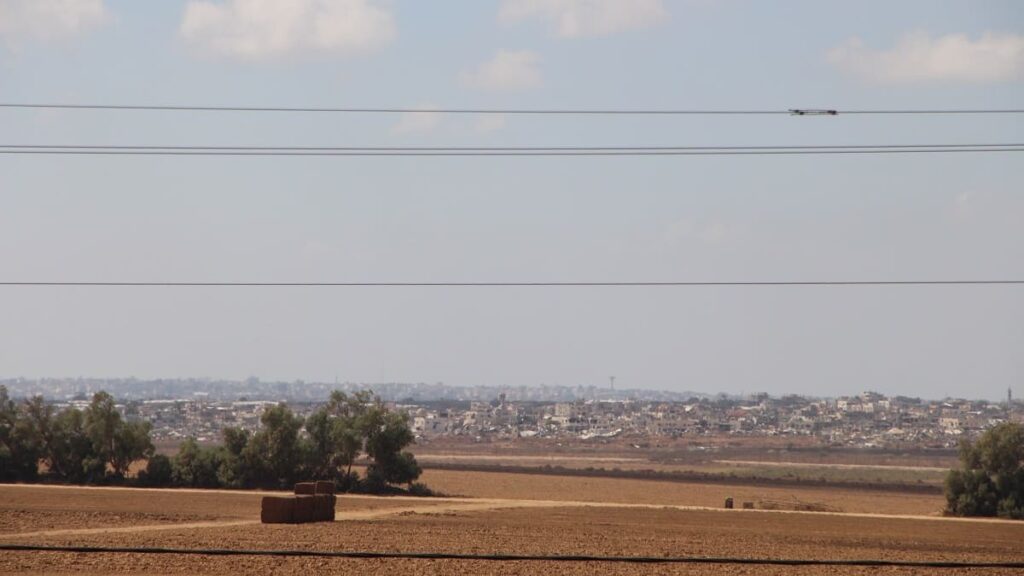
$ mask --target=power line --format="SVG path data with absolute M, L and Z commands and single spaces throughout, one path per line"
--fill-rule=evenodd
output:
M 789 115 L 793 116 L 882 115 L 907 115 L 1016 114 L 1024 113 L 1024 109 L 847 109 L 735 109 L 615 109 L 607 108 L 585 109 L 557 108 L 443 108 L 433 109 L 394 107 L 297 107 L 245 106 L 155 105 L 38 103 L 0 103 L 0 108 L 17 109 L 115 110 L 124 111 L 158 111 L 177 112 L 184 111 L 207 112 L 272 112 L 297 113 L 395 114 L 416 113 L 456 114 L 574 115 L 652 115 L 656 116 L 677 115 Z
M 832 286 L 932 286 L 955 285 L 1024 285 L 1024 280 L 1006 279 L 955 279 L 951 280 L 921 280 L 805 281 L 581 281 L 486 282 L 472 281 L 403 282 L 399 281 L 309 282 L 175 282 L 156 281 L 152 282 L 138 281 L 0 281 L 0 287 L 162 287 L 177 288 L 200 287 L 278 287 L 285 288 L 330 287 L 459 288 L 491 288 L 500 287 L 523 288 L 626 287 L 707 287 Z
M 115 553 L 171 555 L 238 556 L 304 557 L 364 559 L 408 559 L 431 560 L 492 561 L 508 562 L 519 561 L 629 563 L 634 564 L 724 564 L 802 566 L 851 566 L 937 568 L 1024 568 L 1024 562 L 1006 561 L 987 562 L 981 561 L 923 561 L 888 559 L 816 559 L 684 556 L 621 556 L 534 554 L 485 554 L 446 552 L 385 552 L 361 551 L 242 549 L 219 549 L 140 547 L 105 547 L 93 546 L 0 544 L 0 550 L 26 552 L 66 552 L 84 554 L 104 554 Z
M 720 146 L 666 146 L 662 147 L 626 146 L 587 147 L 583 146 L 481 147 L 379 147 L 363 146 L 341 147 L 280 146 L 267 147 L 244 146 L 66 145 L 0 145 L 0 154 L 17 155 L 107 155 L 198 156 L 461 156 L 690 156 L 761 155 L 862 154 L 975 153 L 1024 151 L 1024 144 L 1016 143 L 998 144 L 918 144 L 872 145 Z
M 672 151 L 763 150 L 814 149 L 943 148 L 969 148 L 1024 147 L 1024 143 L 968 143 L 964 144 L 898 144 L 812 145 L 688 146 L 514 146 L 492 147 L 469 146 L 395 147 L 365 146 L 254 146 L 216 145 L 212 146 L 192 145 L 104 145 L 0 144 L 0 149 L 18 149 L 39 150 L 55 149 L 116 150 L 180 150 L 303 151 L 379 151 L 383 152 L 400 151 L 456 151 L 463 152 L 520 151 Z

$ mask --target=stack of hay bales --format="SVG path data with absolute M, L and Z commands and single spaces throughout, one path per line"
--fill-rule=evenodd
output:
M 334 482 L 328 481 L 319 481 L 315 483 L 315 492 L 317 516 L 319 521 L 328 521 L 333 522 L 336 517 L 336 505 L 335 486 Z
M 290 496 L 266 496 L 262 499 L 261 514 L 261 523 L 294 523 L 294 517 L 295 507 L 294 498 Z
M 294 490 L 295 496 L 267 496 L 262 499 L 261 519 L 262 523 L 300 523 L 330 521 L 335 521 L 336 497 L 334 493 L 334 483 L 329 481 L 296 483 Z

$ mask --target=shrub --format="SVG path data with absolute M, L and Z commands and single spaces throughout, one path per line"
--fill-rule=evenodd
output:
M 1024 519 L 1024 426 L 1012 423 L 1004 423 L 989 429 L 975 444 L 965 443 L 961 446 L 960 458 L 963 466 L 961 470 L 952 470 L 947 476 L 945 484 L 945 494 L 947 502 L 947 513 L 960 516 L 999 516 L 1007 518 Z
M 172 483 L 173 471 L 171 460 L 168 456 L 161 454 L 156 454 L 149 458 L 146 469 L 139 473 L 138 480 L 139 483 L 146 486 L 168 486 Z
M 413 496 L 428 497 L 435 496 L 435 492 L 426 485 L 422 483 L 418 482 L 414 482 L 409 485 L 408 490 L 409 494 Z
M 218 475 L 225 458 L 225 451 L 222 447 L 214 448 L 208 448 L 200 447 L 195 439 L 189 438 L 181 446 L 173 461 L 173 482 L 181 486 L 205 488 L 213 488 L 221 486 Z

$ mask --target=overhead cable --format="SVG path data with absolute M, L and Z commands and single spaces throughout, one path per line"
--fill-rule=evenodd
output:
M 576 146 L 480 147 L 384 147 L 362 146 L 337 147 L 293 146 L 260 146 L 102 145 L 0 145 L 0 154 L 17 155 L 120 155 L 193 156 L 475 156 L 713 156 L 738 155 L 880 154 L 1024 152 L 1024 143 L 999 143 L 994 144 L 938 144 L 743 146 Z
M 0 287 L 132 287 L 136 288 L 155 287 L 181 288 L 202 287 L 279 287 L 283 288 L 328 287 L 463 288 L 495 288 L 499 287 L 522 288 L 625 287 L 701 287 L 836 286 L 927 286 L 960 285 L 1024 285 L 1024 279 L 948 279 L 944 280 L 860 280 L 758 281 L 492 281 L 438 281 L 430 282 L 402 281 L 298 282 L 187 281 L 0 281 Z
M 521 115 L 671 115 L 685 116 L 748 115 L 832 116 L 847 115 L 934 115 L 1019 114 L 1024 113 L 1024 109 L 1012 108 L 992 108 L 878 109 L 824 109 L 802 108 L 776 109 L 712 109 L 572 108 L 439 108 L 433 109 L 398 107 L 315 107 L 183 105 L 89 104 L 8 102 L 0 104 L 0 108 L 15 109 L 113 110 L 118 111 L 209 112 L 273 112 L 298 113 L 389 114 L 423 113 L 446 114 L 498 114 Z

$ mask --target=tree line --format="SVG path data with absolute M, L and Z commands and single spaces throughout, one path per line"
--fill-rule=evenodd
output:
M 78 484 L 131 483 L 148 486 L 172 486 L 214 488 L 289 488 L 294 482 L 308 480 L 334 480 L 340 491 L 379 493 L 397 490 L 396 486 L 405 485 L 410 493 L 427 494 L 430 490 L 416 482 L 422 472 L 413 455 L 405 450 L 414 440 L 407 413 L 390 410 L 368 390 L 349 394 L 333 391 L 328 402 L 307 418 L 299 417 L 283 403 L 265 409 L 261 416 L 261 427 L 254 434 L 240 428 L 224 428 L 220 446 L 202 446 L 193 438 L 186 439 L 173 457 L 155 453 L 150 422 L 126 420 L 117 409 L 112 395 L 98 391 L 85 409 L 69 407 L 59 411 L 38 396 L 19 403 L 9 397 L 7 389 L 0 385 L 0 481 L 33 481 L 48 480 Z M 129 478 L 129 466 L 145 459 L 146 465 L 135 478 Z M 352 468 L 361 455 L 369 461 L 363 476 Z

